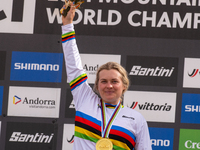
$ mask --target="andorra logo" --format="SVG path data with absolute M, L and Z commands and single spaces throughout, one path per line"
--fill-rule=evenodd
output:
M 21 98 L 19 98 L 19 97 L 15 95 L 13 98 L 13 104 L 15 104 L 15 105 L 19 103 L 20 101 L 21 103 Z
M 187 74 L 191 77 L 195 77 L 199 71 L 199 69 L 193 69 L 192 73 L 191 74 L 189 73 Z

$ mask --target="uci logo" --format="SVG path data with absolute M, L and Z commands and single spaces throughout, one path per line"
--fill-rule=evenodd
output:
M 7 18 L 7 17 L 4 11 L 2 9 L 0 12 L 0 20 L 2 20 L 6 18 Z
M 0 5 L 0 33 L 18 33 L 33 34 L 34 25 L 35 9 L 36 4 L 36 0 L 3 0 Z

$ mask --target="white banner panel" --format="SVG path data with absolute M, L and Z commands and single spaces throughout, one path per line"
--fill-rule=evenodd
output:
M 73 124 L 64 124 L 63 135 L 62 150 L 72 150 L 73 146 L 74 138 L 74 129 L 75 125 Z
M 183 87 L 194 88 L 200 88 L 200 64 L 199 66 L 200 62 L 200 59 L 196 58 L 185 58 L 184 67 L 184 72 Z
M 36 0 L 24 0 L 20 7 L 18 6 L 21 4 L 12 3 L 15 1 L 13 0 L 5 0 L 1 2 L 0 7 L 0 13 L 4 15 L 4 18 L 0 19 L 0 32 L 3 33 L 20 33 L 33 34 L 34 24 L 35 12 Z M 15 2 L 17 2 L 16 0 Z
M 82 64 L 85 71 L 88 76 L 88 83 L 94 84 L 96 76 L 96 72 L 98 68 L 99 67 L 104 64 L 111 61 L 114 62 L 116 62 L 120 64 L 121 60 L 121 55 L 111 55 L 95 54 L 80 54 L 81 56 Z
M 124 106 L 130 107 L 130 108 L 134 109 L 142 114 L 146 120 L 146 121 L 153 122 L 168 122 L 173 123 L 175 122 L 175 118 L 176 100 L 176 93 L 160 92 L 153 92 L 135 91 L 127 91 L 124 96 Z
M 58 118 L 59 116 L 60 99 L 60 95 L 61 89 L 59 88 L 48 88 L 30 87 L 26 87 L 10 86 L 9 89 L 8 109 L 8 116 L 14 116 L 41 117 L 54 118 Z

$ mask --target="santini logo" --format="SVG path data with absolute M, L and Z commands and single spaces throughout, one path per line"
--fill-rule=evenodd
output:
M 59 65 L 57 64 L 44 64 L 30 63 L 15 63 L 14 66 L 15 66 L 14 69 L 19 70 L 37 70 L 52 71 L 59 71 Z
M 133 66 L 130 73 L 129 74 L 129 75 L 142 76 L 157 76 L 164 77 L 162 76 L 167 77 L 171 77 L 172 74 L 174 70 L 174 67 L 173 67 L 170 69 L 166 69 L 163 67 L 158 67 L 158 66 L 155 68 L 142 68 L 142 66 Z
M 200 74 L 199 69 L 195 69 L 191 72 L 193 73 L 188 73 L 188 76 L 193 77 L 195 77 L 198 73 L 199 72 Z
M 185 105 L 185 112 L 200 112 L 200 106 L 196 105 L 197 106 L 193 105 Z
M 147 110 L 162 111 L 170 111 L 172 107 L 173 106 L 169 105 L 166 103 L 163 105 L 156 105 L 153 103 L 149 103 L 145 102 L 145 104 L 138 104 L 138 102 L 133 102 L 130 108 L 134 109 L 134 107 L 135 109 L 137 105 L 140 111 L 141 110 Z
M 43 133 L 39 134 L 39 133 L 34 134 L 36 135 L 32 134 L 21 134 L 21 132 L 13 132 L 9 140 L 9 141 L 14 142 L 23 142 L 38 143 L 50 143 L 54 135 L 53 133 L 50 135 L 43 135 Z

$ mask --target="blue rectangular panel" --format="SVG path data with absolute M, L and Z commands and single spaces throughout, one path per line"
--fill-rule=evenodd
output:
M 173 146 L 174 134 L 174 129 L 170 128 L 156 128 L 150 127 L 149 129 L 151 141 L 152 143 L 152 149 L 155 150 L 173 150 Z
M 61 82 L 62 74 L 63 54 L 61 53 L 49 53 L 29 52 L 20 52 L 14 51 L 16 52 L 12 52 L 11 72 L 10 79 L 10 80 L 17 81 L 29 81 L 48 82 Z
M 181 123 L 189 123 L 200 124 L 200 118 L 199 120 L 200 116 L 200 94 L 195 94 L 183 93 L 182 96 L 182 102 L 181 119 Z

